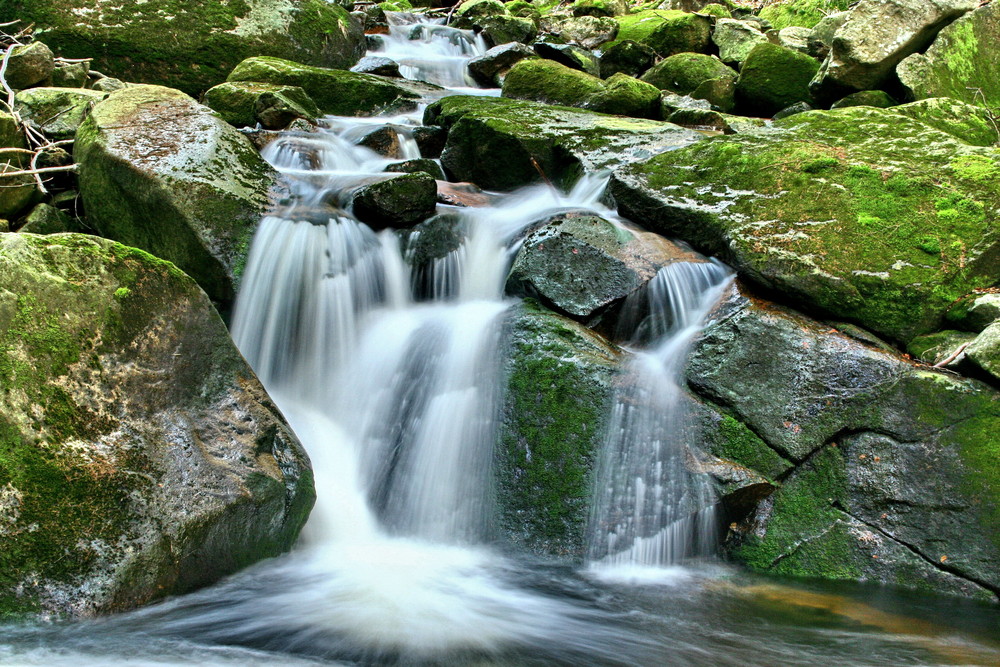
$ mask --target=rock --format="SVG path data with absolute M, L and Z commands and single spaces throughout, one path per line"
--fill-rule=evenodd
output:
M 316 104 L 322 113 L 346 116 L 368 116 L 400 112 L 414 109 L 421 98 L 420 90 L 428 90 L 431 86 L 340 70 L 312 67 L 274 57 L 254 57 L 243 61 L 229 75 L 228 82 L 259 82 L 277 85 L 301 87 Z
M 737 78 L 736 72 L 715 57 L 696 53 L 681 53 L 665 59 L 646 72 L 641 79 L 663 90 L 682 95 L 691 94 L 703 84 L 713 80 L 729 81 L 731 85 Z
M 571 10 L 574 16 L 612 17 L 629 13 L 629 8 L 627 0 L 577 0 L 571 5 Z
M 5 613 L 84 616 L 121 611 L 207 585 L 261 559 L 275 556 L 291 548 L 315 498 L 307 456 L 231 340 L 223 322 L 198 286 L 171 264 L 138 250 L 91 236 L 7 234 L 0 237 L 0 261 L 5 279 L 0 301 L 3 359 L 0 398 L 0 526 L 0 564 L 5 575 L 0 582 L 0 607 Z
M 901 60 L 928 47 L 941 29 L 977 5 L 979 0 L 861 0 L 851 11 L 847 21 L 835 33 L 831 50 L 810 87 L 817 98 L 826 100 L 835 99 L 852 92 L 879 88 Z
M 734 298 L 706 328 L 691 357 L 687 373 L 689 384 L 697 394 L 722 406 L 796 466 L 775 493 L 770 511 L 764 508 L 760 532 L 731 549 L 732 556 L 756 570 L 788 575 L 871 581 L 990 599 L 1000 587 L 1000 537 L 997 520 L 1000 509 L 1000 480 L 991 461 L 998 443 L 995 425 L 1000 417 L 1000 394 L 981 383 L 915 365 L 898 356 L 861 343 L 795 313 L 755 299 Z
M 892 112 L 907 116 L 951 135 L 968 144 L 987 147 L 1000 144 L 1000 134 L 993 118 L 986 109 L 949 98 L 932 98 L 893 107 Z
M 435 211 L 437 190 L 435 179 L 426 172 L 404 174 L 361 187 L 352 194 L 352 209 L 357 218 L 375 228 L 411 226 L 433 215 Z
M 616 171 L 610 189 L 624 215 L 665 236 L 684 239 L 706 254 L 718 254 L 742 275 L 807 307 L 858 323 L 878 333 L 904 343 L 915 335 L 935 330 L 953 301 L 976 288 L 991 286 L 1000 278 L 1000 230 L 994 225 L 1000 203 L 1000 181 L 983 176 L 1000 167 L 1000 156 L 994 150 L 969 146 L 944 133 L 893 112 L 862 106 L 828 112 L 812 111 L 774 122 L 772 131 L 713 139 Z
M 762 119 L 751 118 L 726 114 L 714 110 L 692 109 L 682 109 L 672 110 L 668 113 L 665 106 L 662 115 L 666 121 L 701 131 L 715 131 L 730 134 L 756 131 L 765 126 L 767 122 Z
M 538 58 L 533 48 L 523 44 L 513 43 L 494 47 L 481 56 L 471 59 L 468 64 L 468 71 L 480 85 L 491 87 L 501 87 L 504 79 L 511 67 L 522 60 Z
M 916 337 L 907 345 L 907 352 L 915 358 L 930 365 L 936 365 L 951 359 L 944 367 L 957 369 L 964 360 L 964 355 L 961 350 L 976 338 L 975 334 L 949 330 L 943 331 Z
M 646 284 L 660 268 L 678 261 L 703 261 L 700 257 L 654 234 L 632 230 L 594 215 L 584 214 L 557 215 L 526 237 L 507 278 L 506 289 L 509 294 L 539 298 L 549 307 L 582 321 L 589 320 Z
M 732 18 L 733 16 L 731 10 L 722 4 L 710 3 L 699 9 L 693 11 L 700 13 L 705 14 L 719 18 Z
M 42 234 L 51 234 L 83 231 L 79 223 L 64 212 L 57 208 L 48 204 L 42 203 L 34 207 L 25 219 L 24 224 L 18 229 L 19 233 Z
M 507 14 L 504 4 L 498 0 L 466 0 L 465 2 L 461 2 L 454 14 L 454 19 L 452 23 L 456 28 L 467 29 L 472 27 L 472 19 Z
M 472 183 L 453 183 L 445 181 L 438 181 L 438 202 L 459 207 L 482 207 L 494 205 L 501 195 L 486 192 Z
M 797 102 L 809 102 L 813 99 L 809 89 L 809 83 L 819 68 L 819 64 L 809 56 L 769 43 L 761 43 L 754 47 L 744 62 L 736 86 L 736 95 L 739 104 L 746 112 L 769 116 Z
M 131 0 L 97 6 L 90 0 L 9 0 L 5 13 L 44 29 L 46 43 L 66 58 L 93 58 L 92 67 L 122 80 L 170 86 L 195 96 L 222 81 L 234 66 L 249 56 L 279 56 L 319 67 L 349 68 L 362 55 L 365 44 L 361 24 L 342 8 L 322 0 L 248 0 L 237 3 L 187 3 L 175 6 Z
M 994 382 L 1000 379 L 1000 322 L 994 322 L 983 330 L 968 346 L 965 350 L 966 357 L 979 368 L 989 374 Z
M 374 56 L 365 56 L 360 59 L 357 64 L 350 68 L 351 72 L 375 75 L 396 78 L 401 77 L 398 63 L 386 57 Z
M 588 99 L 584 108 L 603 113 L 640 118 L 659 118 L 661 91 L 654 86 L 622 73 L 618 73 L 607 79 L 602 90 L 593 95 Z
M 619 31 L 619 23 L 615 19 L 607 17 L 585 16 L 562 19 L 556 27 L 557 34 L 568 43 L 576 45 L 585 49 L 595 49 L 615 39 Z
M 25 89 L 46 82 L 52 75 L 54 68 L 54 55 L 48 46 L 41 42 L 33 42 L 28 44 L 14 47 L 8 59 L 4 77 L 8 85 L 15 90 Z M 18 15 L 11 12 L 11 16 Z
M 114 92 L 127 87 L 127 84 L 119 79 L 111 77 L 101 77 L 90 86 L 94 90 L 105 92 Z
M 772 3 L 760 11 L 759 16 L 770 23 L 775 29 L 779 30 L 791 26 L 797 26 L 812 28 L 823 19 L 832 13 L 848 9 L 854 0 L 785 0 L 784 2 Z
M 712 38 L 719 50 L 719 59 L 726 63 L 742 63 L 755 45 L 759 43 L 768 42 L 767 37 L 751 22 L 732 19 L 719 19 L 716 23 Z
M 36 186 L 34 178 L 30 176 L 13 176 L 4 179 L 4 187 L 0 187 L 0 219 L 10 220 L 16 217 L 38 201 L 41 195 Z M 27 149 L 27 144 L 24 134 L 13 115 L 0 111 L 0 148 L 8 148 Z M 30 164 L 27 154 L 12 152 L 0 164 L 0 173 L 22 171 Z
M 88 62 L 57 62 L 55 65 L 50 78 L 52 86 L 56 87 L 77 88 L 84 88 L 89 81 L 89 72 L 90 68 Z
M 551 60 L 536 59 L 522 61 L 515 65 L 505 78 L 502 93 L 503 97 L 584 108 L 603 113 L 650 118 L 658 117 L 660 91 L 654 86 L 623 74 L 617 74 L 605 80 L 571 69 Z
M 417 144 L 422 157 L 436 159 L 440 157 L 446 143 L 448 132 L 444 127 L 425 124 L 413 128 L 412 133 L 413 139 Z
M 480 19 L 476 23 L 481 29 L 481 33 L 488 45 L 493 46 L 511 43 L 529 44 L 534 41 L 539 31 L 534 21 L 530 19 L 512 16 L 493 16 Z
M 987 108 L 1000 107 L 1000 83 L 996 74 L 1000 69 L 1000 5 L 994 3 L 984 5 L 943 28 L 927 52 L 910 55 L 897 65 L 896 72 L 903 86 L 914 99 L 950 97 Z
M 436 160 L 425 158 L 418 158 L 399 162 L 388 165 L 384 171 L 395 173 L 426 173 L 436 180 L 445 181 L 445 176 L 442 169 Z
M 169 260 L 193 277 L 213 299 L 225 306 L 233 299 L 257 222 L 269 207 L 269 197 L 278 175 L 261 158 L 248 139 L 203 106 L 177 90 L 139 84 L 111 94 L 95 107 L 77 133 L 73 156 L 79 166 L 80 191 L 89 220 L 101 235 L 142 249 Z
M 302 88 L 296 86 L 249 82 L 227 82 L 209 89 L 203 97 L 203 102 L 218 113 L 223 120 L 237 127 L 252 127 L 259 124 L 266 129 L 282 129 L 295 119 L 302 118 L 314 122 L 320 114 L 318 107 Z
M 403 149 L 399 133 L 395 128 L 387 125 L 383 125 L 369 131 L 354 143 L 366 147 L 384 157 L 396 159 L 403 159 Z
M 550 312 L 529 300 L 516 307 L 508 323 L 509 354 L 505 355 L 507 384 L 501 414 L 501 433 L 497 454 L 499 513 L 503 530 L 514 543 L 541 553 L 578 557 L 582 555 L 591 496 L 591 477 L 594 460 L 604 436 L 615 377 L 618 371 L 621 351 L 580 324 Z
M 806 102 L 798 102 L 781 110 L 773 115 L 772 120 L 779 120 L 801 113 L 814 110 L 810 104 Z
M 646 10 L 617 18 L 620 28 L 616 41 L 631 40 L 647 46 L 664 58 L 683 52 L 692 52 L 703 53 L 709 49 L 711 29 L 711 19 L 707 16 L 671 10 L 664 11 L 654 10 Z
M 964 297 L 955 303 L 949 310 L 946 318 L 948 322 L 956 325 L 965 330 L 978 333 L 982 331 L 996 320 L 1000 320 L 1000 292 L 994 291 L 980 291 Z
M 778 31 L 778 45 L 808 55 L 812 55 L 809 45 L 809 41 L 813 33 L 812 29 L 796 26 L 789 26 Z
M 888 108 L 896 106 L 898 102 L 885 92 L 880 90 L 868 90 L 849 94 L 831 105 L 831 109 L 835 109 L 856 106 L 869 106 L 879 108 Z
M 600 58 L 599 65 L 601 78 L 608 78 L 617 73 L 622 73 L 638 77 L 652 66 L 655 60 L 656 53 L 650 48 L 630 40 L 624 40 L 616 43 L 605 51 Z
M 507 190 L 541 180 L 539 168 L 554 182 L 566 184 L 574 182 L 583 171 L 591 172 L 610 168 L 697 141 L 701 135 L 668 123 L 639 119 L 613 117 L 580 110 L 509 99 L 454 96 L 442 99 L 428 107 L 423 121 L 428 124 L 440 124 L 449 128 L 448 140 L 442 156 L 443 167 L 457 180 L 471 181 L 486 189 Z
M 586 49 L 573 45 L 552 44 L 543 42 L 539 42 L 534 45 L 535 52 L 544 59 L 552 60 L 572 69 L 578 70 L 594 76 L 599 74 L 600 67 L 598 58 Z
M 835 34 L 844 24 L 850 16 L 850 11 L 844 11 L 827 15 L 815 25 L 808 41 L 808 54 L 823 62 L 831 49 Z
M 39 87 L 20 91 L 15 97 L 15 109 L 33 129 L 40 131 L 52 140 L 72 139 L 77 129 L 83 122 L 95 104 L 107 97 L 108 93 L 82 89 Z

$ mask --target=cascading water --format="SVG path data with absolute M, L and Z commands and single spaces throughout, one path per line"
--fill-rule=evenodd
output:
M 683 387 L 683 370 L 690 344 L 702 326 L 704 318 L 730 281 L 731 271 L 718 262 L 678 262 L 662 268 L 645 289 L 630 298 L 623 311 L 645 313 L 631 334 L 634 344 L 646 343 L 650 347 L 636 353 L 614 398 L 613 411 L 595 476 L 595 494 L 590 526 L 588 552 L 592 563 L 606 572 L 609 568 L 626 576 L 635 576 L 645 568 L 668 566 L 681 562 L 685 557 L 705 553 L 714 540 L 714 493 L 704 476 L 692 474 L 688 446 L 687 396 Z

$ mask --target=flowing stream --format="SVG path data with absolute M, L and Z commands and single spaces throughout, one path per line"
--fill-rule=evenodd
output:
M 127 614 L 93 621 L 0 627 L 0 665 L 329 665 L 333 664 L 534 665 L 663 665 L 986 664 L 1000 660 L 1000 649 L 989 637 L 997 612 L 968 602 L 933 600 L 871 588 L 805 584 L 792 588 L 728 569 L 710 559 L 714 523 L 712 493 L 686 471 L 685 414 L 680 382 L 687 350 L 729 280 L 729 270 L 717 262 L 679 263 L 665 268 L 637 298 L 644 315 L 627 335 L 634 355 L 614 405 L 605 451 L 596 473 L 589 567 L 538 558 L 506 548 L 496 526 L 492 463 L 501 390 L 504 317 L 515 301 L 502 295 L 506 273 L 526 229 L 550 211 L 584 208 L 615 222 L 617 213 L 601 202 L 606 176 L 587 175 L 567 194 L 542 185 L 503 196 L 485 208 L 438 207 L 463 238 L 459 247 L 416 271 L 409 263 L 420 232 L 375 231 L 350 216 L 345 191 L 385 175 L 390 160 L 354 143 L 367 132 L 386 125 L 397 132 L 402 157 L 420 156 L 411 132 L 421 113 L 378 119 L 329 118 L 318 133 L 283 133 L 264 153 L 294 187 L 292 203 L 261 221 L 231 326 L 234 338 L 306 447 L 314 464 L 318 501 L 298 547 L 286 556 L 260 564 L 208 589 Z M 377 53 L 399 61 L 403 74 L 469 92 L 464 63 L 485 46 L 469 33 L 396 16 Z

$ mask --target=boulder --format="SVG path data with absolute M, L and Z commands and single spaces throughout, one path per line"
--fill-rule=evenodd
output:
M 468 64 L 468 71 L 479 84 L 488 87 L 501 87 L 504 79 L 511 67 L 522 60 L 537 58 L 535 52 L 531 47 L 516 43 L 493 47 L 481 56 L 471 59 Z
M 499 516 L 503 530 L 514 543 L 540 553 L 578 557 L 582 555 L 592 492 L 592 468 L 605 434 L 614 381 L 619 369 L 620 350 L 578 323 L 555 314 L 528 300 L 516 307 L 507 324 L 509 352 L 506 356 L 506 388 L 502 405 L 500 437 L 497 454 Z
M 260 217 L 268 210 L 277 174 L 259 155 L 247 138 L 208 109 L 181 92 L 160 86 L 136 85 L 111 94 L 95 107 L 77 133 L 73 156 L 79 166 L 80 191 L 89 221 L 103 236 L 137 247 L 169 260 L 193 277 L 214 300 L 225 306 L 234 298 L 251 240 Z
M 936 365 L 940 364 L 946 368 L 959 369 L 965 360 L 964 348 L 976 338 L 976 334 L 951 330 L 942 331 L 916 337 L 907 345 L 907 352 L 914 358 L 931 365 Z
M 301 87 L 251 82 L 227 82 L 209 89 L 203 97 L 203 102 L 218 113 L 221 118 L 230 124 L 239 127 L 252 127 L 258 124 L 267 129 L 282 129 L 295 119 L 301 118 L 314 122 L 320 112 L 315 103 Z
M 705 261 L 701 257 L 676 245 L 657 235 L 632 229 L 592 214 L 570 213 L 555 216 L 526 237 L 507 278 L 506 289 L 509 294 L 539 298 L 547 306 L 581 321 L 590 320 L 612 305 L 618 303 L 650 281 L 660 268 L 679 261 Z
M 898 103 L 889 94 L 879 90 L 871 90 L 852 93 L 832 104 L 830 108 L 835 109 L 856 106 L 869 106 L 879 108 L 888 108 L 896 106 Z
M 848 9 L 854 0 L 785 0 L 781 2 L 771 3 L 760 11 L 759 16 L 770 23 L 775 29 L 780 30 L 790 26 L 813 27 L 830 14 Z
M 437 88 L 429 85 L 342 70 L 313 67 L 275 57 L 253 57 L 242 61 L 229 75 L 227 82 L 260 82 L 274 85 L 299 87 L 314 101 L 322 113 L 345 116 L 369 116 L 407 111 L 416 108 L 423 92 Z
M 441 158 L 443 166 L 457 180 L 471 181 L 487 189 L 506 190 L 542 180 L 540 169 L 552 181 L 564 184 L 575 182 L 583 171 L 591 172 L 607 169 L 683 146 L 700 139 L 701 135 L 672 124 L 648 120 L 616 117 L 575 109 L 510 99 L 451 96 L 430 105 L 425 113 L 424 123 L 442 125 L 449 128 L 448 140 Z
M 436 160 L 425 158 L 418 158 L 397 162 L 386 166 L 384 171 L 395 173 L 426 173 L 436 180 L 445 181 L 445 176 L 441 168 Z
M 777 42 L 780 46 L 812 56 L 809 43 L 813 33 L 812 29 L 795 26 L 789 26 L 778 31 L 777 36 Z
M 521 61 L 511 68 L 504 81 L 502 95 L 509 98 L 578 107 L 604 113 L 649 118 L 658 116 L 660 91 L 654 86 L 623 74 L 617 74 L 605 80 L 571 69 L 551 60 L 534 59 Z
M 549 23 L 549 29 L 568 43 L 576 45 L 585 49 L 596 49 L 615 39 L 619 31 L 619 22 L 609 17 L 581 16 L 559 20 L 557 24 Z
M 243 59 L 257 55 L 280 56 L 317 66 L 348 68 L 362 55 L 365 45 L 361 23 L 335 4 L 319 0 L 248 0 L 237 3 L 193 3 L 171 4 L 133 0 L 96 5 L 90 0 L 9 0 L 5 14 L 38 25 L 38 34 L 57 52 L 68 58 L 93 58 L 92 68 L 127 81 L 165 85 L 196 95 L 225 79 L 226 74 Z
M 83 231 L 78 221 L 74 219 L 58 208 L 49 204 L 41 203 L 34 207 L 25 218 L 24 223 L 17 231 L 21 233 L 42 234 L 52 234 L 70 232 L 79 232 Z
M 4 78 L 8 85 L 15 90 L 20 90 L 49 81 L 54 69 L 54 55 L 47 45 L 41 42 L 33 42 L 19 46 L 14 46 L 7 61 L 7 65 Z
M 603 89 L 590 97 L 584 107 L 593 111 L 610 114 L 640 118 L 659 118 L 661 91 L 654 86 L 622 73 L 618 73 L 605 80 Z
M 711 17 L 674 10 L 645 10 L 616 18 L 620 27 L 616 41 L 631 40 L 647 46 L 664 58 L 681 52 L 705 52 L 709 49 L 711 30 Z
M 482 17 L 501 16 L 508 14 L 504 4 L 498 0 L 467 0 L 460 3 L 454 12 L 452 24 L 457 28 L 464 29 L 471 29 L 474 25 L 474 20 Z
M 993 117 L 988 110 L 950 98 L 931 98 L 893 107 L 892 111 L 909 117 L 949 134 L 968 144 L 987 147 L 1000 144 L 1000 132 Z
M 40 197 L 34 178 L 30 176 L 15 176 L 5 178 L 0 189 L 0 219 L 12 219 L 36 203 Z M 0 111 L 0 148 L 27 149 L 27 142 L 22 129 L 15 119 L 13 115 Z M 22 171 L 29 163 L 29 155 L 12 151 L 0 163 L 0 171 L 5 172 Z
M 476 24 L 481 30 L 481 35 L 489 46 L 494 46 L 511 43 L 517 43 L 528 44 L 534 41 L 539 31 L 534 21 L 530 19 L 512 16 L 494 16 L 479 19 Z
M 534 44 L 534 51 L 543 58 L 557 62 L 567 67 L 584 72 L 593 76 L 598 76 L 600 67 L 598 58 L 588 50 L 578 46 L 569 44 L 552 44 L 544 42 Z
M 422 172 L 404 174 L 362 186 L 353 193 L 351 198 L 352 210 L 359 220 L 377 229 L 388 227 L 394 228 L 411 226 L 428 218 L 435 213 L 437 190 L 435 180 L 431 175 Z
M 73 88 L 83 88 L 89 83 L 90 79 L 89 77 L 90 67 L 88 62 L 57 62 L 53 70 L 50 78 L 52 86 L 56 87 Z
M 822 61 L 827 57 L 831 48 L 835 34 L 844 24 L 850 16 L 849 10 L 831 14 L 820 20 L 814 27 L 808 41 L 808 54 Z
M 984 5 L 960 18 L 943 29 L 926 52 L 910 55 L 897 65 L 896 72 L 903 86 L 914 99 L 921 99 L 946 96 L 988 108 L 1000 107 L 1000 79 L 996 76 L 1000 68 L 1000 5 L 993 3 Z
M 1000 587 L 1000 478 L 993 460 L 999 442 L 995 427 L 1000 414 L 1000 393 L 981 383 L 917 365 L 897 355 L 865 344 L 793 312 L 756 299 L 735 297 L 719 312 L 695 346 L 687 371 L 688 383 L 701 396 L 726 409 L 795 466 L 758 517 L 756 529 L 730 548 L 732 557 L 756 570 L 788 575 L 871 581 L 992 600 Z
M 742 63 L 756 44 L 768 41 L 767 37 L 760 31 L 754 22 L 731 19 L 718 19 L 712 36 L 712 40 L 719 50 L 719 59 L 726 63 Z
M 15 109 L 32 128 L 41 132 L 52 141 L 72 139 L 79 127 L 96 104 L 107 97 L 108 93 L 77 88 L 36 87 L 21 91 L 15 97 Z
M 618 170 L 610 186 L 623 214 L 662 234 L 688 241 L 707 254 L 719 254 L 745 277 L 796 300 L 805 307 L 852 321 L 904 343 L 915 335 L 935 330 L 952 301 L 976 288 L 991 286 L 1000 278 L 1000 229 L 996 224 L 1000 199 L 1000 181 L 989 176 L 1000 166 L 1000 155 L 994 150 L 970 146 L 942 132 L 888 110 L 855 107 L 826 112 L 807 112 L 774 122 L 772 131 L 719 137 Z
M 0 261 L 5 279 L 0 295 L 0 452 L 0 609 L 3 613 L 84 616 L 125 610 L 213 583 L 243 567 L 291 548 L 314 500 L 312 476 L 305 452 L 232 342 L 222 320 L 198 286 L 173 265 L 133 248 L 90 236 L 7 234 L 0 236 Z
M 965 354 L 970 361 L 991 377 L 993 382 L 1000 381 L 1000 322 L 994 322 L 985 328 L 968 346 L 965 350 Z
M 1000 319 L 1000 291 L 994 290 L 984 290 L 966 296 L 956 302 L 949 310 L 946 318 L 948 322 L 964 330 L 978 333 L 996 321 Z
M 731 111 L 735 104 L 735 84 L 738 76 L 735 71 L 720 61 L 717 57 L 693 53 L 681 53 L 665 59 L 647 71 L 640 79 L 662 90 L 699 99 L 704 99 L 723 111 Z
M 908 56 L 927 48 L 941 29 L 977 5 L 979 0 L 861 0 L 852 10 L 846 22 L 836 31 L 830 52 L 810 87 L 818 99 L 833 100 L 855 91 L 879 88 L 893 72 L 897 64 Z
M 656 55 L 651 48 L 630 40 L 624 40 L 616 43 L 605 51 L 600 58 L 599 65 L 601 78 L 608 78 L 617 73 L 622 73 L 632 76 L 639 76 L 647 70 L 654 64 Z
M 574 16 L 612 17 L 626 14 L 630 11 L 627 0 L 577 0 L 571 5 L 571 10 Z
M 395 78 L 401 77 L 398 64 L 389 58 L 378 56 L 364 56 L 355 65 L 350 68 L 351 72 Z
M 770 43 L 762 43 L 755 46 L 747 56 L 740 70 L 739 78 L 736 83 L 736 95 L 738 103 L 747 113 L 769 116 L 797 102 L 808 102 L 813 99 L 808 85 L 819 68 L 819 63 L 807 55 Z

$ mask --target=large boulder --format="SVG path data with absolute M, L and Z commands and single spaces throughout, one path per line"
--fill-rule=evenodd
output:
M 808 86 L 819 68 L 819 63 L 809 56 L 778 45 L 766 42 L 755 45 L 743 63 L 736 85 L 736 95 L 739 104 L 746 112 L 769 116 L 798 102 L 809 102 L 813 99 Z
M 377 229 L 388 227 L 398 228 L 411 226 L 428 218 L 435 213 L 437 190 L 434 177 L 425 172 L 403 174 L 360 187 L 351 196 L 352 209 L 358 219 Z
M 442 159 L 443 166 L 458 180 L 472 181 L 484 188 L 506 190 L 542 180 L 542 172 L 552 181 L 567 183 L 575 181 L 582 173 L 614 168 L 625 163 L 684 146 L 700 139 L 701 135 L 669 123 L 640 119 L 614 117 L 575 109 L 510 99 L 463 96 L 451 96 L 434 103 L 425 111 L 425 124 L 437 124 L 450 128 Z
M 814 94 L 823 99 L 837 99 L 847 93 L 880 87 L 901 60 L 928 47 L 941 29 L 978 4 L 978 0 L 861 0 L 851 11 L 847 20 L 835 33 L 831 50 L 812 84 Z
M 731 19 L 718 19 L 712 35 L 712 40 L 719 50 L 719 58 L 725 63 L 742 63 L 756 44 L 769 41 L 754 22 Z
M 676 10 L 647 10 L 616 18 L 620 26 L 615 43 L 625 40 L 631 40 L 652 48 L 659 56 L 665 57 L 684 52 L 704 52 L 710 47 L 711 23 L 710 17 Z
M 138 85 L 113 93 L 96 106 L 78 132 L 73 155 L 79 166 L 80 191 L 89 220 L 103 236 L 137 247 L 169 260 L 193 277 L 213 299 L 225 306 L 234 298 L 251 240 L 261 216 L 268 210 L 271 192 L 277 181 L 277 173 L 263 161 L 248 139 L 209 110 L 181 92 L 157 86 Z
M 620 73 L 604 80 L 547 59 L 530 59 L 519 62 L 511 68 L 504 80 L 502 91 L 504 97 L 584 108 L 603 113 L 648 118 L 655 117 L 659 112 L 660 91 L 652 85 Z
M 1000 586 L 1000 476 L 995 458 L 1000 441 L 995 426 L 1000 415 L 1000 393 L 981 383 L 917 365 L 895 353 L 860 342 L 823 324 L 768 303 L 737 295 L 706 328 L 687 367 L 688 383 L 698 394 L 725 408 L 794 466 L 758 517 L 755 529 L 731 547 L 733 557 L 757 570 L 778 574 L 862 580 L 993 599 Z
M 340 6 L 321 0 L 248 0 L 236 3 L 187 3 L 134 0 L 96 5 L 89 0 L 10 0 L 5 3 L 4 17 L 37 25 L 37 34 L 60 55 L 70 58 L 93 58 L 92 66 L 101 72 L 129 81 L 166 85 L 196 95 L 225 79 L 226 74 L 240 61 L 253 55 L 271 55 L 298 60 L 311 65 L 340 68 L 350 67 L 363 53 L 365 46 L 361 23 Z
M 981 7 L 960 18 L 942 30 L 926 53 L 914 53 L 899 63 L 896 72 L 902 84 L 915 99 L 946 96 L 988 108 L 1000 107 L 1000 77 L 996 76 L 1000 68 L 1000 5 L 993 3 Z
M 8 85 L 15 90 L 18 90 L 41 84 L 49 80 L 54 70 L 54 55 L 47 45 L 41 42 L 33 42 L 24 45 L 14 46 L 10 51 L 4 77 Z
M 1000 183 L 992 174 L 1000 167 L 1000 152 L 964 144 L 947 134 L 889 110 L 856 107 L 827 112 L 812 111 L 775 122 L 771 131 L 715 138 L 617 171 L 610 187 L 623 214 L 660 233 L 684 239 L 706 253 L 719 254 L 747 278 L 796 299 L 804 307 L 848 319 L 901 342 L 936 328 L 952 301 L 976 288 L 990 286 L 1000 279 L 1000 228 L 997 224 Z
M 0 301 L 0 614 L 88 615 L 120 611 L 209 584 L 260 559 L 276 556 L 291 547 L 314 501 L 312 477 L 304 451 L 229 338 L 225 325 L 198 286 L 171 264 L 138 250 L 92 236 L 0 234 L 0 266 L 5 276 Z
M 203 102 L 218 113 L 227 122 L 238 127 L 252 127 L 259 123 L 266 129 L 283 129 L 293 120 L 301 118 L 314 122 L 320 112 L 314 101 L 298 86 L 282 85 L 253 82 L 227 82 L 211 88 L 203 95 Z

